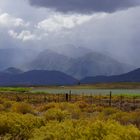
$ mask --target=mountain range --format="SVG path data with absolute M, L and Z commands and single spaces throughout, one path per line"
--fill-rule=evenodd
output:
M 32 70 L 36 69 L 41 70 L 54 70 L 61 71 L 70 75 L 78 79 L 80 79 L 88 76 L 107 75 L 115 75 L 124 73 L 133 70 L 131 69 L 135 69 L 133 67 L 127 64 L 118 62 L 118 61 L 106 55 L 95 52 L 90 52 L 81 56 L 77 58 L 71 58 L 62 54 L 57 53 L 53 51 L 48 50 L 44 50 L 46 51 L 41 52 L 32 62 L 27 65 L 27 68 Z
M 0 72 L 0 86 L 22 86 L 39 85 L 74 85 L 78 83 L 78 80 L 68 75 L 58 71 L 54 71 L 40 70 L 36 70 L 24 72 L 22 72 L 18 69 L 14 68 L 9 68 L 5 70 Z
M 10 48 L 0 49 L 0 70 L 3 70 L 9 67 L 15 67 L 20 69 L 23 71 L 41 70 L 56 71 L 60 71 L 80 80 L 80 79 L 91 76 L 105 75 L 106 76 L 122 74 L 130 71 L 136 68 L 135 66 L 131 66 L 131 65 L 120 62 L 113 58 L 107 55 L 99 53 L 100 52 L 93 52 L 92 50 L 84 48 L 85 47 L 76 47 L 73 45 L 67 44 L 65 45 L 53 47 L 51 49 L 47 49 L 42 51 L 28 49 L 18 48 L 19 49 Z
M 83 84 L 88 84 L 99 83 L 103 83 L 118 82 L 140 82 L 140 68 L 135 70 L 124 74 L 111 76 L 102 76 L 88 77 L 84 78 L 80 81 L 82 85 Z
M 137 69 L 135 70 L 124 74 L 111 76 L 102 76 L 88 77 L 81 79 L 83 80 L 78 80 L 62 72 L 58 71 L 39 70 L 35 70 L 24 72 L 21 71 L 21 70 L 14 68 L 9 68 L 5 70 L 0 72 L 0 86 L 36 86 L 55 85 L 76 85 L 80 83 L 83 84 L 88 84 L 101 83 L 120 82 L 140 82 L 140 69 Z

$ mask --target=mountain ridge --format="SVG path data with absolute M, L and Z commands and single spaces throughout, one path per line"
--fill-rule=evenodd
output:
M 140 68 L 136 69 L 127 73 L 121 74 L 121 75 L 105 76 L 88 77 L 83 78 L 80 82 L 83 84 L 87 84 L 100 83 L 104 83 L 119 82 L 140 82 Z
M 49 49 L 41 51 L 33 51 L 29 49 L 14 49 L 10 48 L 0 49 L 0 70 L 3 70 L 9 67 L 15 67 L 19 68 L 23 71 L 27 71 L 36 69 L 37 70 L 54 70 L 63 72 L 74 77 L 79 80 L 83 78 L 88 76 L 109 75 L 116 75 L 125 73 L 134 69 L 135 69 L 135 66 L 131 66 L 127 64 L 119 62 L 115 59 L 107 55 L 98 52 L 94 52 L 91 50 L 85 48 L 87 47 L 76 47 L 73 45 L 69 45 L 69 43 L 67 47 L 67 45 L 62 45 L 59 49 L 59 44 L 56 48 L 58 47 L 58 49 L 54 49 L 55 47 L 54 48 L 50 50 Z M 68 50 L 65 48 L 69 48 Z
M 29 64 L 28 65 L 28 69 L 32 70 L 33 69 L 53 70 L 56 70 L 61 71 L 70 75 L 78 79 L 79 79 L 83 78 L 87 76 L 106 75 L 114 75 L 124 73 L 129 71 L 133 69 L 132 67 L 126 64 L 118 62 L 118 61 L 106 55 L 95 52 L 91 52 L 83 56 L 76 58 L 70 58 L 64 55 L 56 53 L 57 52 L 47 50 L 40 53 L 36 59 Z
M 121 74 L 122 75 L 104 76 L 100 76 L 90 77 L 86 77 L 80 80 L 78 80 L 69 75 L 59 71 L 40 70 L 36 70 L 28 71 L 20 73 L 11 73 L 3 72 L 5 71 L 0 72 L 0 86 L 37 86 L 56 85 L 60 86 L 65 85 L 78 85 L 79 83 L 84 84 L 104 83 L 121 82 L 140 82 L 140 68 L 138 69 L 136 69 L 127 73 Z
M 38 85 L 74 85 L 78 83 L 78 80 L 77 80 L 71 76 L 68 75 L 62 72 L 56 71 L 39 70 L 31 70 L 33 71 L 29 71 L 18 74 L 8 74 L 3 72 L 3 74 L 1 71 L 0 76 L 0 86 L 15 86 L 22 85 L 26 86 L 35 85 L 33 86 Z

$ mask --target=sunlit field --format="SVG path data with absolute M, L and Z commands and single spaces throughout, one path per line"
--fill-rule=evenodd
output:
M 139 94 L 126 94 L 116 95 L 111 92 L 107 94 L 89 94 L 83 93 L 79 94 L 75 94 L 71 92 L 65 93 L 47 93 L 47 88 L 45 87 L 46 91 L 44 92 L 39 91 L 33 92 L 35 89 L 38 90 L 38 87 L 34 87 L 22 88 L 18 87 L 12 88 L 5 87 L 7 88 L 0 88 L 0 139 L 9 140 L 13 139 L 14 140 L 64 140 L 89 140 L 87 139 L 96 140 L 140 140 L 140 96 L 136 96 Z M 63 87 L 56 87 L 59 88 L 65 88 Z

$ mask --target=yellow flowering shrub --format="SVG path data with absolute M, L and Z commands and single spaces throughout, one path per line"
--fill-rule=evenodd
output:
M 13 104 L 12 109 L 13 112 L 21 113 L 22 114 L 33 113 L 33 109 L 31 105 L 23 102 L 21 103 L 17 103 Z
M 66 111 L 63 111 L 59 109 L 49 109 L 44 115 L 44 117 L 46 121 L 55 120 L 60 122 L 68 118 L 70 118 L 70 114 Z
M 42 127 L 38 129 L 36 129 L 33 133 L 33 138 L 32 136 L 31 140 L 139 140 L 140 138 L 140 132 L 138 129 L 131 125 L 127 126 L 123 126 L 118 123 L 114 121 L 109 121 L 105 122 L 103 121 L 99 121 L 93 122 L 84 120 L 72 121 L 68 120 L 60 123 L 56 122 L 50 122 L 46 124 L 47 125 Z
M 0 116 L 0 136 L 3 137 L 8 137 L 12 139 L 13 139 L 17 138 L 18 140 L 22 139 L 26 139 L 30 137 L 31 133 L 32 132 L 34 128 L 38 128 L 42 126 L 43 124 L 44 126 L 44 123 L 42 119 L 38 117 L 36 117 L 30 114 L 26 115 L 19 114 L 15 113 L 1 113 Z

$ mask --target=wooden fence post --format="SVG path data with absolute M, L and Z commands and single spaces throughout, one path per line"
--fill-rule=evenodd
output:
M 101 102 L 102 102 L 101 98 L 101 94 L 99 94 L 99 105 L 101 106 L 102 105 Z
M 68 94 L 67 92 L 65 96 L 66 102 L 68 102 Z
M 17 94 L 16 96 L 16 101 L 19 102 L 22 100 L 20 98 Z
M 45 94 L 44 97 L 44 102 L 47 102 L 47 98 Z
M 133 100 L 133 108 L 135 111 L 136 107 L 136 97 L 134 95 Z
M 121 94 L 120 99 L 120 109 L 122 109 L 123 100 L 123 96 Z
M 93 104 L 93 97 L 91 92 L 90 97 L 90 103 Z
M 86 101 L 84 100 L 85 98 L 84 97 L 84 93 L 82 93 L 82 101 Z
M 28 94 L 27 99 L 29 103 L 30 100 L 30 96 Z
M 71 103 L 71 93 L 72 93 L 70 89 L 69 94 L 69 100 Z
M 109 101 L 109 105 L 111 108 L 112 104 L 112 92 L 110 90 Z
M 59 102 L 59 94 L 57 95 L 58 97 L 58 104 Z

